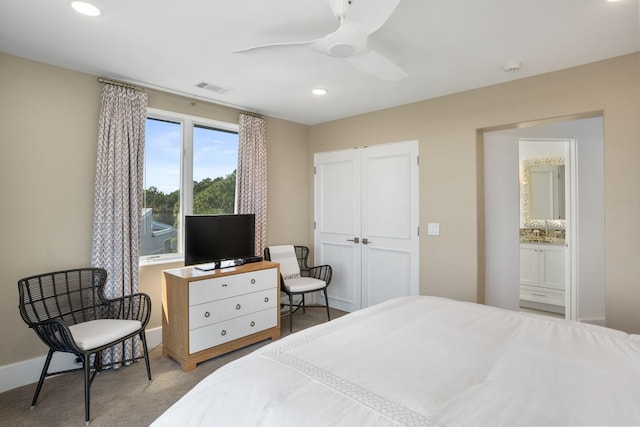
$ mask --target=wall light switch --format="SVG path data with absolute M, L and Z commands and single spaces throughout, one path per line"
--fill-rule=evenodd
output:
M 436 236 L 440 234 L 440 233 L 439 229 L 440 225 L 439 223 L 428 223 L 428 227 L 427 232 L 428 235 L 432 235 Z

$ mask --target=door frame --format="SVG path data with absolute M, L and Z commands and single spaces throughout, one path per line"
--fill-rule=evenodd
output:
M 577 146 L 576 139 L 569 139 L 566 151 L 565 165 L 568 165 L 568 172 L 565 176 L 569 176 L 565 183 L 566 213 L 566 226 L 565 247 L 567 248 L 566 261 L 565 265 L 568 267 L 565 273 L 565 278 L 566 288 L 569 292 L 565 296 L 566 300 L 565 305 L 565 318 L 571 320 L 579 320 L 579 315 L 578 292 L 579 258 L 578 231 L 579 227 L 578 202 L 578 185 Z

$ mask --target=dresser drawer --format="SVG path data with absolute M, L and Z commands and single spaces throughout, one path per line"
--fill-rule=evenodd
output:
M 251 313 L 253 310 L 252 304 L 253 300 L 253 295 L 251 294 L 239 295 L 241 296 L 226 299 L 221 301 L 222 305 L 223 317 L 224 320 L 230 319 Z
M 278 325 L 277 324 L 279 314 L 276 307 L 256 312 L 236 319 L 238 323 L 238 329 L 240 336 L 249 335 Z
M 560 290 L 553 289 L 534 286 L 520 285 L 520 299 L 530 301 L 541 303 L 564 306 L 565 304 L 565 292 Z
M 203 304 L 193 305 L 189 307 L 189 329 L 195 329 L 224 320 L 223 311 L 223 305 L 222 301 L 213 301 Z
M 277 269 L 272 268 L 270 269 L 260 270 L 244 273 L 194 281 L 189 282 L 189 305 L 193 305 L 226 298 L 267 289 L 277 286 L 279 282 L 277 276 Z
M 274 307 L 276 307 L 277 303 L 277 294 L 280 290 L 276 288 L 272 288 L 263 291 L 252 293 L 252 303 L 253 311 L 259 311 Z
M 202 327 L 197 329 L 190 330 L 189 335 L 189 353 L 192 354 L 233 340 L 240 337 L 238 330 L 237 318 Z

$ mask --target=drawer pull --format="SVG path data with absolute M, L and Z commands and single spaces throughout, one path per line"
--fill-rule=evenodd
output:
M 533 292 L 532 295 L 535 296 L 545 297 L 548 295 L 544 294 Z
M 227 334 L 227 331 L 223 329 L 221 332 L 221 335 L 224 336 Z
M 207 311 L 204 313 L 204 317 L 206 318 L 210 317 L 210 313 L 211 312 Z
M 225 283 L 221 285 L 223 286 L 221 287 L 226 287 L 229 285 Z
M 266 304 L 269 300 L 269 298 L 267 297 L 266 298 L 265 296 L 264 301 Z
M 256 282 L 256 280 L 255 279 L 251 279 L 251 284 L 255 284 Z
M 236 306 L 236 310 L 240 310 L 241 308 L 241 304 L 237 304 Z
M 255 321 L 251 321 L 250 326 L 253 327 L 255 326 Z

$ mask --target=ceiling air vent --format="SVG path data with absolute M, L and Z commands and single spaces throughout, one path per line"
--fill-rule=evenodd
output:
M 503 71 L 510 73 L 515 72 L 520 70 L 522 66 L 522 62 L 515 60 L 513 60 L 504 65 L 503 69 L 505 70 Z
M 224 94 L 230 91 L 228 89 L 210 84 L 206 82 L 201 82 L 196 85 L 196 86 L 200 88 L 209 90 L 220 94 Z

